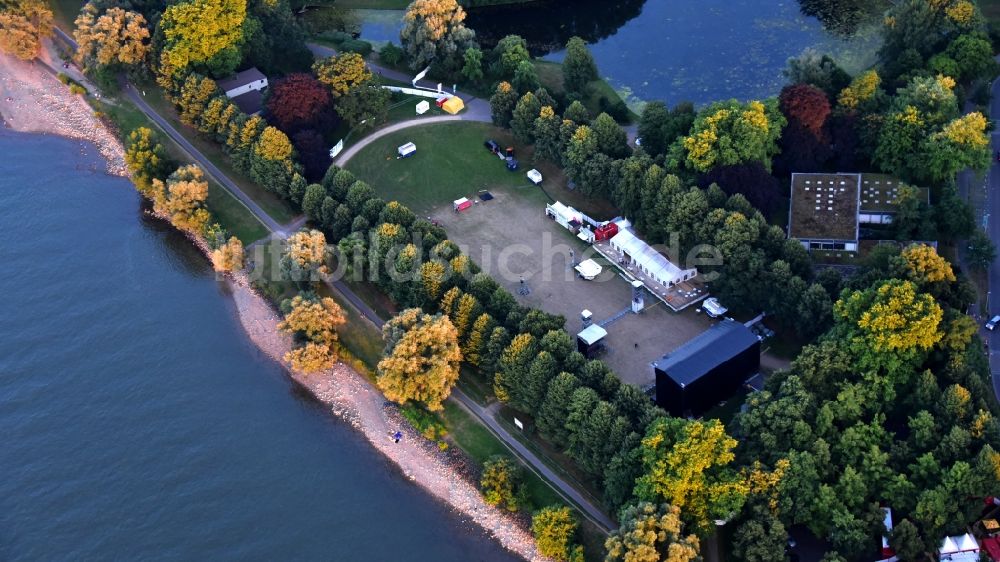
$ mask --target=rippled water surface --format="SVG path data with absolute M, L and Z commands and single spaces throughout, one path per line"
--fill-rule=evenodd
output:
M 139 198 L 127 181 L 105 176 L 91 154 L 77 143 L 50 137 L 17 135 L 0 131 L 0 237 L 2 244 L 0 344 L 0 560 L 492 560 L 514 560 L 474 526 L 464 522 L 407 481 L 355 433 L 294 388 L 277 366 L 265 359 L 246 341 L 231 304 L 204 259 L 175 231 L 141 215 Z

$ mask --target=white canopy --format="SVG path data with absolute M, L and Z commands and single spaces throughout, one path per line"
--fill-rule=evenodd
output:
M 405 156 L 412 153 L 416 151 L 416 147 L 414 143 L 408 142 L 398 147 L 397 151 L 401 156 Z
M 607 336 L 607 331 L 603 328 L 595 324 L 592 324 L 582 331 L 578 333 L 577 337 L 587 345 L 592 345 Z
M 580 275 L 586 279 L 593 279 L 602 272 L 603 268 L 596 262 L 592 259 L 587 259 L 576 266 L 575 268 L 580 274 Z
M 622 230 L 610 240 L 611 246 L 630 256 L 640 268 L 650 276 L 660 282 L 675 283 L 683 281 L 686 274 L 693 276 L 695 272 L 691 270 L 685 271 L 673 264 L 664 256 L 648 245 L 628 230 Z
M 542 182 L 543 178 L 541 173 L 536 169 L 531 169 L 526 174 L 529 179 L 536 185 Z

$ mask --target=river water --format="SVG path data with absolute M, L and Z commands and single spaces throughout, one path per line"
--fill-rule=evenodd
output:
M 247 342 L 231 303 L 203 257 L 173 229 L 140 213 L 140 200 L 127 180 L 105 176 L 94 149 L 60 138 L 9 133 L 0 129 L 0 237 L 4 242 L 0 293 L 6 298 L 0 328 L 0 560 L 220 560 L 515 560 L 477 528 L 463 521 L 404 478 L 347 425 L 333 417 L 291 384 L 282 371 Z

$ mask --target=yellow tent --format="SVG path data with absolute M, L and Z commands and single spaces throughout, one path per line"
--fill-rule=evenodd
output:
M 452 96 L 442 104 L 442 109 L 451 114 L 456 114 L 464 108 L 464 103 L 460 98 L 456 96 Z

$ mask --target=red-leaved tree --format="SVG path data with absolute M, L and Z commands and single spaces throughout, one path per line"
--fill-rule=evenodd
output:
M 780 109 L 787 119 L 789 125 L 796 124 L 813 133 L 818 139 L 823 136 L 822 130 L 831 111 L 830 103 L 826 94 L 821 90 L 809 84 L 796 84 L 784 87 L 779 96 L 779 103 Z
M 306 128 L 324 130 L 333 126 L 332 100 L 329 89 L 309 74 L 301 73 L 293 73 L 273 83 L 266 105 L 270 122 L 289 135 Z

